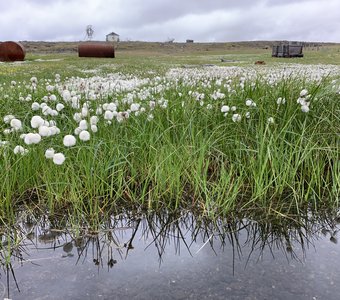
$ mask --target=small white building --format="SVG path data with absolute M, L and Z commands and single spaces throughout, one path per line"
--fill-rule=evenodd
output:
M 117 33 L 113 32 L 112 32 L 106 35 L 106 41 L 111 42 L 119 42 L 119 35 Z

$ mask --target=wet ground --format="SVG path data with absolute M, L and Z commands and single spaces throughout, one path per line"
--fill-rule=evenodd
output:
M 6 297 L 13 299 L 265 299 L 339 299 L 340 291 L 340 249 L 337 243 L 337 222 L 307 220 L 301 223 L 301 227 L 282 224 L 261 223 L 245 219 L 229 222 L 223 221 L 212 224 L 195 219 L 191 214 L 183 214 L 174 216 L 141 216 L 132 218 L 124 216 L 114 217 L 98 233 L 82 228 L 75 230 L 57 229 L 55 225 L 48 221 L 34 223 L 28 222 L 21 224 L 26 237 L 12 254 L 12 270 L 0 269 L 0 299 Z M 2 244 L 7 244 L 3 237 Z

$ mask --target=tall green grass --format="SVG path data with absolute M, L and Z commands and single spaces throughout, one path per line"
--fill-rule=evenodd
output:
M 100 223 L 101 215 L 114 211 L 117 206 L 140 206 L 150 209 L 169 209 L 188 208 L 197 210 L 209 216 L 225 215 L 238 210 L 261 210 L 270 213 L 283 213 L 292 209 L 298 213 L 301 208 L 310 207 L 317 208 L 323 205 L 338 207 L 340 191 L 339 136 L 340 120 L 340 95 L 331 89 L 330 77 L 318 82 L 308 82 L 303 78 L 289 77 L 272 86 L 259 76 L 254 82 L 245 81 L 245 88 L 240 90 L 237 77 L 233 82 L 234 94 L 228 92 L 221 87 L 221 91 L 227 94 L 225 102 L 236 105 L 243 118 L 239 123 L 231 122 L 231 113 L 225 118 L 220 111 L 221 103 L 208 98 L 218 88 L 214 79 L 210 88 L 199 84 L 195 87 L 206 95 L 206 104 L 211 103 L 214 109 L 203 109 L 198 102 L 189 95 L 189 90 L 194 88 L 180 81 L 170 84 L 163 94 L 152 96 L 165 98 L 170 102 L 167 109 L 156 108 L 152 122 L 148 122 L 145 115 L 137 118 L 132 117 L 125 122 L 110 127 L 100 122 L 100 130 L 86 143 L 80 143 L 67 150 L 62 145 L 62 135 L 72 133 L 74 126 L 69 112 L 65 109 L 65 118 L 58 124 L 63 134 L 44 140 L 36 146 L 28 146 L 30 152 L 24 156 L 14 155 L 12 149 L 20 142 L 19 133 L 7 137 L 2 133 L 5 127 L 4 122 L 0 123 L 0 140 L 9 139 L 9 144 L 0 148 L 0 216 L 2 220 L 11 219 L 15 210 L 23 204 L 37 207 L 43 212 L 54 213 L 62 211 L 81 219 L 88 217 L 94 222 Z M 10 80 L 18 79 L 9 72 L 6 76 L 7 84 L 1 88 L 1 118 L 10 111 L 28 123 L 32 115 L 29 103 L 18 103 L 19 89 L 10 87 Z M 53 146 L 57 151 L 63 151 L 67 159 L 63 165 L 57 166 L 44 158 L 44 150 Z M 296 101 L 302 88 L 307 88 L 311 96 L 311 111 L 303 113 Z M 248 120 L 244 116 L 247 109 L 244 104 L 246 98 L 252 98 L 258 106 L 250 110 L 251 116 Z M 53 63 L 45 62 L 46 78 L 53 77 Z M 45 92 L 38 90 L 33 96 L 33 100 L 40 101 Z M 17 78 L 26 77 L 26 83 L 39 67 L 35 64 L 32 72 Z M 76 71 L 79 75 L 80 65 L 71 66 L 66 75 Z M 95 68 L 98 60 L 91 60 L 83 68 Z M 279 96 L 287 99 L 284 105 L 278 106 L 275 101 Z M 157 76 L 157 72 L 151 73 L 152 65 L 141 76 Z M 120 68 L 132 73 L 134 69 L 130 64 Z M 269 116 L 275 120 L 273 124 L 268 123 Z M 160 74 L 164 73 L 163 68 L 156 67 Z M 99 99 L 97 105 L 109 99 Z

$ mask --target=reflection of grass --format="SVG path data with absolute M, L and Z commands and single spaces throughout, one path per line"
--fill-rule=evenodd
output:
M 162 211 L 158 213 L 150 212 L 139 211 L 132 213 L 118 211 L 116 215 L 102 218 L 99 228 L 88 227 L 85 223 L 72 228 L 72 221 L 64 217 L 56 218 L 22 212 L 17 217 L 17 223 L 14 227 L 1 229 L 0 252 L 0 271 L 7 274 L 8 298 L 11 292 L 10 287 L 11 277 L 15 282 L 15 272 L 20 272 L 20 268 L 27 262 L 35 265 L 52 264 L 47 260 L 74 257 L 77 264 L 92 263 L 98 266 L 98 270 L 114 268 L 130 257 L 143 252 L 143 261 L 151 261 L 158 258 L 161 264 L 166 253 L 175 253 L 179 255 L 186 252 L 195 257 L 204 248 L 210 248 L 218 253 L 226 249 L 232 263 L 239 259 L 244 261 L 246 267 L 249 260 L 255 260 L 268 253 L 275 255 L 280 251 L 290 260 L 299 260 L 303 258 L 307 249 L 313 247 L 314 242 L 323 234 L 335 244 L 337 240 L 337 229 L 338 217 L 330 213 L 326 214 L 314 214 L 303 212 L 298 216 L 291 215 L 289 219 L 278 217 L 272 218 L 259 214 L 250 216 L 237 214 L 232 217 L 220 218 L 213 220 L 185 211 L 168 212 Z M 31 259 L 29 250 L 34 250 L 44 254 L 43 258 L 37 259 Z M 150 257 L 150 253 L 144 250 L 153 248 L 156 257 Z M 57 251 L 51 257 L 50 250 Z M 75 264 L 73 259 L 70 263 Z

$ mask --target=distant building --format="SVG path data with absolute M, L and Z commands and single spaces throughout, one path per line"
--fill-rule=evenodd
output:
M 194 40 L 192 39 L 188 39 L 187 38 L 186 43 L 194 43 Z
M 272 56 L 275 57 L 303 57 L 303 43 L 299 42 L 291 41 L 293 42 L 288 42 L 282 43 L 279 45 L 274 45 L 272 48 Z
M 119 35 L 117 33 L 113 32 L 112 32 L 106 35 L 106 41 L 111 42 L 119 42 Z

